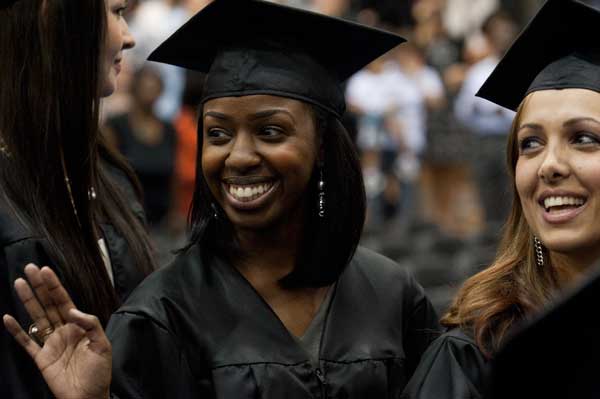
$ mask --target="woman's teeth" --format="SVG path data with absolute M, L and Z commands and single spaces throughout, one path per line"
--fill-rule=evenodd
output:
M 260 197 L 267 192 L 272 188 L 273 184 L 271 181 L 270 183 L 266 183 L 247 185 L 228 185 L 228 191 L 231 196 L 237 200 L 245 202 L 254 200 Z
M 544 199 L 544 206 L 547 212 L 553 208 L 562 207 L 579 207 L 585 203 L 585 199 L 574 197 L 562 196 L 564 197 L 549 197 Z

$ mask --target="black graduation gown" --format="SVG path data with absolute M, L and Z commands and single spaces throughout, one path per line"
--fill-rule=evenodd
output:
M 24 277 L 24 267 L 30 263 L 54 266 L 47 249 L 47 241 L 40 237 L 36 237 L 30 228 L 17 218 L 0 193 L 0 315 L 7 313 L 13 315 L 26 330 L 32 322 L 17 296 L 13 286 L 15 280 L 20 277 Z M 32 360 L 0 323 L 0 398 L 21 399 L 40 399 L 52 397 L 46 385 Z M 125 239 L 118 234 L 112 225 L 102 224 L 101 228 L 111 260 L 113 271 L 116 291 L 122 302 L 145 277 L 135 268 Z M 131 197 L 130 204 L 135 214 L 143 218 L 142 205 L 133 199 L 133 191 L 127 181 L 124 176 L 116 175 L 117 181 Z M 61 271 L 55 267 L 56 272 L 60 277 Z M 77 299 L 73 298 L 76 305 Z
M 479 349 L 472 338 L 459 329 L 454 329 L 441 336 L 432 343 L 423 356 L 419 365 L 402 395 L 401 399 L 478 399 L 483 398 L 484 389 L 487 383 L 488 373 L 488 361 Z
M 600 320 L 598 308 L 600 301 L 600 263 L 589 269 L 590 274 L 576 286 L 570 288 L 566 295 L 520 326 L 508 340 L 495 357 L 492 364 L 491 383 L 487 398 L 494 399 L 508 398 L 515 399 L 542 398 L 573 399 L 600 399 Z
M 308 357 L 268 305 L 233 266 L 216 259 L 208 265 L 201 263 L 200 250 L 193 246 L 189 251 L 179 256 L 173 264 L 156 272 L 143 282 L 124 305 L 110 320 L 107 332 L 113 346 L 113 394 L 120 398 L 176 398 L 263 399 L 330 398 L 397 398 L 414 370 L 421 356 L 433 337 L 439 335 L 436 315 L 422 289 L 406 271 L 390 260 L 365 249 L 360 248 L 337 282 L 326 318 L 321 343 L 319 369 L 312 368 Z

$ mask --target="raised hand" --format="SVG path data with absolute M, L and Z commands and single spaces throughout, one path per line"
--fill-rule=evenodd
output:
M 31 263 L 24 269 L 29 284 L 23 279 L 15 280 L 15 290 L 34 323 L 29 330 L 30 335 L 26 333 L 12 316 L 4 314 L 3 321 L 6 328 L 34 360 L 49 387 L 57 399 L 108 399 L 111 379 L 112 357 L 111 346 L 97 318 L 77 310 L 71 299 L 54 272 L 48 266 L 41 269 Z

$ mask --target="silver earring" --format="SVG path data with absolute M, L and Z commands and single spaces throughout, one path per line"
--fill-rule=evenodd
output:
M 323 170 L 324 169 L 320 168 L 320 176 L 318 184 L 318 191 L 319 189 L 318 198 L 318 214 L 320 218 L 324 218 L 325 216 L 325 184 L 323 174 Z
M 544 261 L 543 246 L 540 240 L 535 236 L 534 237 L 534 246 L 536 259 L 536 263 L 539 267 L 543 267 L 544 265 Z
M 211 203 L 211 207 L 213 212 L 213 215 L 212 215 L 214 219 L 218 219 L 219 217 L 217 206 L 213 203 Z

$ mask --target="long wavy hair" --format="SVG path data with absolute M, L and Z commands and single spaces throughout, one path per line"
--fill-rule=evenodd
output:
M 527 102 L 527 97 L 521 104 L 512 125 L 507 144 L 507 162 L 508 170 L 513 182 L 513 192 L 512 209 L 503 230 L 499 247 L 494 261 L 489 267 L 468 279 L 463 285 L 448 311 L 441 320 L 443 325 L 450 328 L 458 327 L 471 334 L 478 346 L 486 356 L 491 357 L 499 348 L 507 334 L 516 323 L 533 314 L 551 301 L 560 286 L 558 272 L 550 263 L 549 257 L 545 253 L 545 265 L 541 268 L 536 262 L 533 234 L 525 218 L 515 184 L 515 173 L 518 156 L 517 132 L 522 116 L 523 109 Z
M 97 241 L 99 223 L 111 223 L 126 239 L 137 267 L 146 273 L 154 268 L 149 241 L 141 221 L 130 209 L 126 193 L 116 184 L 112 175 L 117 169 L 135 184 L 135 177 L 122 158 L 105 145 L 99 133 L 100 68 L 106 33 L 106 5 L 104 0 L 26 0 L 0 8 L 0 111 L 0 134 L 5 152 L 0 158 L 0 184 L 4 195 L 18 216 L 42 241 L 61 278 L 81 309 L 97 315 L 104 324 L 119 303 L 103 263 Z M 95 188 L 97 200 L 90 200 L 88 191 L 91 186 Z

